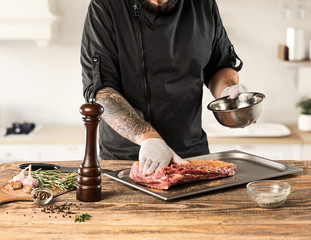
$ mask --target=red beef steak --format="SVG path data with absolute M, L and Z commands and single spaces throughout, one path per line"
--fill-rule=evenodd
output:
M 154 188 L 161 189 L 167 189 L 174 185 L 202 180 L 213 179 L 217 178 L 230 176 L 234 175 L 237 168 L 237 165 L 233 163 L 230 163 L 218 160 L 189 160 L 187 164 L 173 164 L 167 167 L 164 167 L 152 174 L 147 175 L 143 175 L 139 170 L 139 162 L 135 162 L 132 166 L 130 173 L 130 178 L 136 182 L 143 185 Z

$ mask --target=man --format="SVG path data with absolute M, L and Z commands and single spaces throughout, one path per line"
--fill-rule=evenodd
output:
M 243 65 L 236 54 L 223 26 L 215 0 L 93 0 L 90 4 L 85 22 L 81 51 L 81 60 L 83 71 L 84 97 L 88 100 L 96 97 L 97 102 L 105 108 L 100 125 L 99 134 L 100 158 L 105 159 L 127 159 L 140 161 L 140 169 L 145 174 L 150 174 L 171 162 L 178 163 L 184 162 L 183 158 L 201 155 L 209 153 L 207 138 L 201 126 L 202 100 L 203 83 L 207 86 L 215 98 L 228 95 L 235 97 L 241 92 L 238 82 L 238 72 Z

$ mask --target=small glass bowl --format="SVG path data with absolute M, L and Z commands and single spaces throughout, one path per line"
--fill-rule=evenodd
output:
M 248 195 L 249 195 L 252 201 L 260 207 L 263 208 L 275 208 L 279 207 L 285 203 L 289 195 L 291 190 L 291 186 L 287 183 L 282 181 L 270 180 L 263 180 L 259 181 L 256 181 L 248 183 L 246 187 Z
M 36 188 L 32 190 L 31 195 L 32 198 L 34 202 L 38 203 L 40 205 L 45 205 L 51 201 L 53 197 L 53 195 L 52 190 L 51 190 L 47 188 L 41 187 L 43 188 Z

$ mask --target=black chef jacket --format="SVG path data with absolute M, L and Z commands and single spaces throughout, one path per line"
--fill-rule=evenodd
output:
M 209 153 L 206 134 L 202 128 L 201 123 L 203 83 L 207 86 L 212 76 L 220 69 L 229 67 L 239 71 L 242 65 L 237 56 L 223 26 L 215 0 L 179 0 L 174 9 L 165 14 L 155 14 L 149 13 L 142 9 L 136 0 L 91 0 L 84 27 L 81 50 L 81 58 L 84 96 L 87 101 L 95 96 L 97 91 L 105 87 L 111 87 L 119 92 L 146 121 L 150 122 L 167 143 L 177 154 L 183 158 L 205 154 Z M 134 160 L 138 159 L 139 146 L 122 137 L 102 120 L 99 129 L 100 158 L 105 159 L 125 159 Z

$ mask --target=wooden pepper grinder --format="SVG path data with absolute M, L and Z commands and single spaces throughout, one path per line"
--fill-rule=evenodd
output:
M 81 201 L 86 202 L 93 202 L 101 200 L 101 171 L 97 155 L 97 138 L 96 136 L 98 124 L 100 120 L 100 117 L 104 110 L 102 106 L 96 103 L 94 98 L 88 103 L 83 104 L 80 108 L 80 113 L 85 116 L 82 118 L 84 123 L 86 132 L 85 145 L 85 153 L 84 158 L 79 167 L 78 172 L 76 198 Z

